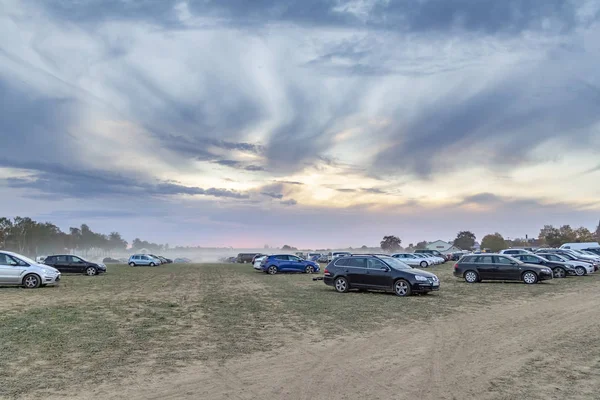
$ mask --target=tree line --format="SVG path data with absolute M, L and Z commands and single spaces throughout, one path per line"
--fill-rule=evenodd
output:
M 494 252 L 513 247 L 558 247 L 564 243 L 600 242 L 600 221 L 595 231 L 591 232 L 588 228 L 582 227 L 574 229 L 569 225 L 565 225 L 558 227 L 551 225 L 545 225 L 540 231 L 537 238 L 522 238 L 506 239 L 498 232 L 485 235 L 482 239 L 480 245 L 481 249 L 487 249 Z M 463 250 L 473 250 L 476 244 L 476 235 L 470 231 L 459 231 L 455 239 L 448 242 Z M 390 235 L 385 235 L 380 244 L 381 250 L 392 253 L 402 250 L 401 240 L 398 236 Z M 413 251 L 417 249 L 425 249 L 429 242 L 425 241 L 420 241 L 415 246 L 412 242 L 406 249 L 408 251 Z
M 79 227 L 70 227 L 68 232 L 64 232 L 51 222 L 39 222 L 27 217 L 16 217 L 12 219 L 0 217 L 0 249 L 8 250 L 31 256 L 74 251 L 85 256 L 90 255 L 109 255 L 115 252 L 124 252 L 128 246 L 128 242 L 124 240 L 119 232 L 113 232 L 106 234 L 94 232 L 87 224 L 83 224 Z M 146 249 L 152 252 L 157 252 L 169 249 L 167 245 L 151 243 L 136 238 L 132 243 L 132 251 Z

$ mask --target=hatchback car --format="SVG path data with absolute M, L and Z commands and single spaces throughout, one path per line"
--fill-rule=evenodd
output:
M 5 251 L 0 251 L 0 285 L 7 285 L 22 286 L 28 289 L 32 289 L 48 285 L 55 285 L 60 281 L 61 273 L 54 268 L 43 264 L 36 263 L 35 261 L 16 253 Z
M 577 276 L 582 276 L 590 274 L 594 272 L 595 270 L 594 266 L 590 263 L 585 261 L 581 261 L 574 258 L 566 254 L 553 253 L 549 252 L 547 253 L 541 252 L 535 254 L 552 261 L 556 261 L 565 262 L 574 267 Z
M 279 255 L 270 255 L 265 257 L 262 261 L 260 266 L 262 271 L 272 275 L 282 272 L 299 272 L 310 273 L 321 272 L 318 263 L 312 261 L 304 260 L 294 255 L 281 254 Z
M 137 255 L 133 255 L 129 258 L 128 265 L 133 267 L 138 266 L 151 266 L 151 267 L 160 265 L 161 261 L 149 255 L 143 254 L 135 254 Z
M 483 280 L 517 280 L 522 281 L 527 284 L 534 284 L 540 281 L 553 279 L 553 271 L 549 267 L 524 263 L 508 255 L 496 254 L 466 255 L 454 265 L 454 276 L 464 278 L 466 282 L 471 283 L 481 282 Z
M 413 268 L 396 258 L 385 256 L 361 255 L 342 257 L 331 262 L 324 271 L 323 281 L 326 285 L 333 286 L 337 292 L 344 293 L 356 289 L 391 291 L 400 296 L 408 296 L 414 293 L 425 293 L 439 290 L 440 282 L 437 276 L 428 272 Z
M 90 276 L 94 276 L 107 271 L 105 264 L 99 263 L 92 263 L 78 256 L 70 255 L 53 255 L 47 257 L 43 263 L 56 269 L 62 273 L 82 273 Z

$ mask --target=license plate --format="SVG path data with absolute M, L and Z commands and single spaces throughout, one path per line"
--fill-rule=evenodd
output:
M 435 282 L 434 281 L 433 286 L 439 286 L 439 282 Z

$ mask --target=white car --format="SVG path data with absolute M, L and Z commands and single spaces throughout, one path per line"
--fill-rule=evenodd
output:
M 442 258 L 428 253 L 415 253 L 415 255 L 420 256 L 422 256 L 429 260 L 431 260 L 432 263 L 436 265 L 442 264 L 442 263 L 446 261 Z
M 417 255 L 410 253 L 396 253 L 391 256 L 396 258 L 409 265 L 410 266 L 417 266 L 423 268 L 429 267 L 429 266 L 434 264 L 433 260 L 421 256 L 420 258 L 421 254 Z
M 529 255 L 534 254 L 533 252 L 523 249 L 504 249 L 499 252 L 499 254 L 514 255 Z
M 261 270 L 262 272 L 261 265 L 262 261 L 268 256 L 261 256 L 256 258 L 255 257 L 254 265 L 253 263 L 253 268 L 256 270 Z
M 60 281 L 61 274 L 58 270 L 52 267 L 39 263 L 24 256 L 16 253 L 5 251 L 0 251 L 0 285 L 9 285 L 22 286 L 28 289 L 32 289 L 47 285 L 55 285 Z

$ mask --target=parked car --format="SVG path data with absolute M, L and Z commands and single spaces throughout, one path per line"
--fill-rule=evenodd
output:
M 595 248 L 600 249 L 600 244 L 597 242 L 583 242 L 581 243 L 566 243 L 560 246 L 560 249 L 570 249 L 583 250 L 591 248 Z
M 328 261 L 328 263 L 337 258 L 344 256 L 349 256 L 352 254 L 349 252 L 330 252 L 328 255 L 327 263 Z
M 157 258 L 161 261 L 162 264 L 168 264 L 173 263 L 173 260 L 167 258 L 162 256 L 158 256 Z
M 548 267 L 552 269 L 554 278 L 564 278 L 569 275 L 578 275 L 575 267 L 567 262 L 561 261 L 552 261 L 543 257 L 539 255 L 533 254 L 517 254 L 512 256 L 514 258 L 528 264 L 533 264 Z
M 499 251 L 499 254 L 514 255 L 518 255 L 533 254 L 533 252 L 523 249 L 506 249 Z
M 149 256 L 153 258 L 157 261 L 158 261 L 158 264 L 156 265 L 160 265 L 164 263 L 163 262 L 161 258 L 161 257 L 158 256 L 153 254 L 146 254 Z
M 582 255 L 577 253 L 572 250 L 564 249 L 545 248 L 543 249 L 539 249 L 535 252 L 538 254 L 543 252 L 547 253 L 551 253 L 560 255 L 570 260 L 574 260 L 590 264 L 594 267 L 594 271 L 597 271 L 600 263 L 596 261 L 593 257 Z
M 133 267 L 140 266 L 149 266 L 153 267 L 156 266 L 161 265 L 161 261 L 159 259 L 155 258 L 148 254 L 135 254 L 130 257 L 128 261 L 128 265 Z
M 257 270 L 261 270 L 262 272 L 262 261 L 268 256 L 266 255 L 262 255 L 256 258 L 255 259 L 253 263 L 253 268 Z
M 422 249 L 418 249 L 413 252 L 416 254 L 428 254 L 442 258 L 443 260 L 447 260 L 446 259 L 445 255 L 440 252 L 436 250 Z
M 326 254 L 321 254 L 318 260 L 319 263 L 327 263 L 328 261 L 328 255 Z
M 278 255 L 270 255 L 264 258 L 261 263 L 261 270 L 272 275 L 282 272 L 301 272 L 310 273 L 321 272 L 318 263 L 311 261 L 303 260 L 294 255 L 280 254 Z
M 255 256 L 260 255 L 260 253 L 239 253 L 236 260 L 237 263 L 251 263 L 253 260 Z
M 439 290 L 440 282 L 437 276 L 428 272 L 413 268 L 400 260 L 389 256 L 357 255 L 339 257 L 333 261 L 325 268 L 323 279 L 325 284 L 334 287 L 337 292 L 344 293 L 354 289 L 361 289 L 391 291 L 400 296 L 408 296 L 414 293 L 425 293 Z
M 432 264 L 437 265 L 441 264 L 445 262 L 445 259 L 441 257 L 428 253 L 412 253 L 415 254 L 417 256 L 423 257 L 429 260 L 431 260 Z
M 53 255 L 46 257 L 44 264 L 52 267 L 63 273 L 82 273 L 90 276 L 94 276 L 107 271 L 106 265 L 102 263 L 94 263 L 84 259 L 80 256 L 68 255 Z
M 57 284 L 61 278 L 61 273 L 57 269 L 37 262 L 17 253 L 5 251 L 0 251 L 0 285 L 22 286 L 27 289 L 33 289 L 42 286 Z
M 566 262 L 574 267 L 576 272 L 576 276 L 582 276 L 590 274 L 594 272 L 594 265 L 586 261 L 582 261 L 578 260 L 571 256 L 567 254 L 561 254 L 554 252 L 540 252 L 535 254 L 547 259 L 551 261 L 557 261 Z
M 480 255 L 469 255 L 464 257 L 455 264 L 454 269 L 454 276 L 464 278 L 466 282 L 471 283 L 481 282 L 483 280 L 520 280 L 527 284 L 534 284 L 540 281 L 553 279 L 553 271 L 548 267 L 524 263 L 508 255 L 496 254 L 482 254 Z
M 35 258 L 35 262 L 39 264 L 43 264 L 45 259 L 46 259 L 47 256 L 38 256 Z
M 113 264 L 121 262 L 117 259 L 116 259 L 109 257 L 105 257 L 102 262 L 105 264 L 113 263 L 111 264 Z
M 265 256 L 267 255 L 265 254 L 260 253 L 255 255 L 254 256 L 252 259 L 251 263 L 254 264 L 258 258 Z
M 174 263 L 191 263 L 191 260 L 187 258 L 175 258 L 174 261 Z M 235 257 L 231 257 L 229 258 L 234 260 L 232 261 L 229 262 L 235 262 Z
M 396 253 L 391 255 L 391 257 L 396 258 L 409 265 L 410 266 L 419 266 L 422 268 L 426 268 L 434 264 L 433 260 L 427 257 L 420 256 L 410 253 Z
M 600 247 L 589 247 L 591 248 L 587 248 L 584 250 L 594 254 L 599 255 L 600 255 Z

